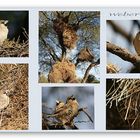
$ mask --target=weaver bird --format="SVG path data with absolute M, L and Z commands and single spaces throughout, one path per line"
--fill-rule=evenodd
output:
M 55 112 L 56 112 L 66 104 L 62 101 L 60 101 L 56 100 Z
M 140 55 L 140 32 L 138 32 L 135 37 L 133 41 L 133 44 L 136 51 L 139 57 Z
M 55 112 L 52 114 L 47 116 L 50 117 L 54 117 L 61 122 L 62 122 L 62 125 L 72 124 L 70 123 L 73 121 L 74 117 L 76 117 L 78 114 L 78 109 L 79 105 L 76 99 L 72 96 L 68 97 L 65 104 L 63 102 L 57 101 L 56 104 Z
M 0 44 L 1 46 L 6 39 L 7 39 L 8 33 L 8 29 L 6 25 L 8 22 L 7 20 L 0 20 Z
M 9 100 L 10 100 L 8 96 L 5 94 L 0 93 L 0 111 L 4 110 L 9 104 Z
M 76 116 L 78 115 L 78 112 L 79 106 L 78 102 L 74 96 L 73 95 L 69 97 L 68 97 L 66 101 L 67 108 L 69 109 L 69 116 L 71 120 Z

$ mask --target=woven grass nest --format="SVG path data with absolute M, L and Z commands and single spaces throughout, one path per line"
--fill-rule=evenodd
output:
M 29 42 L 28 37 L 29 39 L 27 32 L 25 30 L 25 28 L 23 33 L 27 40 L 28 41 L 24 41 L 20 42 L 20 36 L 16 41 L 15 39 L 11 40 L 8 40 L 8 39 L 4 41 L 2 45 L 0 47 L 0 57 L 28 57 L 29 55 Z
M 49 73 L 48 77 L 48 81 L 51 83 L 62 83 L 69 82 L 67 83 L 77 82 L 76 80 L 75 65 L 68 60 L 66 59 L 61 62 L 57 61 L 59 62 L 55 62 L 57 63 L 53 65 L 51 71 Z
M 112 85 L 108 91 L 106 97 L 107 95 L 107 104 L 111 109 L 114 105 L 116 106 L 119 113 L 121 117 L 124 121 L 127 121 L 130 127 L 131 128 L 136 129 L 140 129 L 140 80 L 138 79 L 113 79 L 113 83 Z
M 0 46 L 0 57 L 28 57 L 28 56 L 29 52 L 28 54 L 29 48 L 28 41 L 21 43 L 20 44 L 18 39 L 17 41 L 12 40 L 12 41 L 7 40 L 5 41 L 4 42 L 2 46 Z

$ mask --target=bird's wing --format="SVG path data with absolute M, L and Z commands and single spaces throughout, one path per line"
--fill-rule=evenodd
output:
M 67 107 L 66 105 L 65 105 L 61 107 L 56 111 L 55 110 L 54 114 L 58 114 L 64 112 L 65 109 L 66 111 Z

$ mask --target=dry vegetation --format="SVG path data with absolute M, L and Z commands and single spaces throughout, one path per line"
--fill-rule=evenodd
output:
M 15 40 L 12 41 L 6 40 L 2 46 L 0 46 L 0 57 L 28 57 L 28 42 L 20 43 L 18 42 L 20 41 L 13 41 Z
M 114 128 L 115 130 L 115 123 L 117 128 L 118 123 L 119 124 L 120 124 L 119 128 L 126 129 L 140 129 L 140 80 L 138 79 L 114 79 L 113 81 L 112 79 L 112 84 L 108 90 L 107 95 L 107 112 L 108 110 L 107 119 L 107 128 L 109 129 Z M 119 120 L 119 122 L 117 122 L 115 121 Z M 113 122 L 112 123 L 112 124 L 109 123 Z M 111 109 L 113 108 L 114 110 Z M 116 110 L 117 112 L 114 111 Z M 109 118 L 110 117 L 112 118 Z M 118 119 L 117 118 L 118 116 Z
M 1 64 L 0 67 L 0 89 L 1 93 L 5 93 L 9 96 L 10 100 L 10 102 L 7 108 L 0 112 L 0 118 L 1 124 L 0 129 L 3 130 L 23 130 L 28 129 L 28 65 L 26 64 Z
M 66 59 L 61 62 L 58 62 L 52 66 L 52 70 L 49 72 L 48 79 L 50 83 L 62 83 L 67 82 L 71 83 L 76 82 L 77 84 L 78 80 L 77 82 L 76 77 L 75 69 L 76 69 L 74 64 L 69 61 L 69 60 Z
M 14 40 L 6 40 L 4 41 L 2 46 L 0 46 L 0 57 L 28 57 L 29 55 L 29 46 L 28 35 L 25 30 L 24 33 L 23 33 L 27 39 L 27 41 L 23 41 L 21 44 L 20 40 L 20 36 L 17 40 L 12 39 Z

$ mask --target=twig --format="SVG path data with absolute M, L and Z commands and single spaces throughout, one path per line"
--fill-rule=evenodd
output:
M 89 114 L 85 111 L 85 108 L 81 108 L 77 111 L 80 112 L 84 112 L 90 120 L 93 124 L 93 121 Z
M 100 63 L 100 59 L 98 59 L 97 62 L 93 63 L 90 64 L 86 70 L 86 71 L 82 80 L 81 83 L 85 83 L 89 75 L 90 70 L 94 67 Z
M 131 43 L 133 39 L 133 36 L 129 34 L 121 27 L 117 24 L 111 20 L 108 20 L 107 23 L 112 27 L 114 31 L 120 34 L 125 38 L 126 38 L 127 41 Z
M 131 63 L 137 67 L 139 66 L 140 68 L 140 57 L 139 57 L 135 55 L 133 55 L 127 51 L 127 50 L 120 47 L 114 44 L 107 42 L 107 46 L 106 44 L 107 48 L 107 52 L 108 50 L 109 52 L 118 56 L 125 61 L 131 62 Z
M 44 16 L 45 18 L 51 21 L 53 20 L 51 19 L 47 16 L 46 12 L 41 11 L 41 12 Z
M 90 121 L 88 121 L 77 121 L 74 123 L 86 123 Z
M 125 116 L 125 120 L 127 120 L 127 118 L 131 104 L 131 97 L 130 97 L 128 105 Z
M 47 43 L 46 42 L 43 37 L 40 37 L 43 43 L 50 53 L 50 54 L 54 61 L 59 60 L 58 56 L 56 54 L 52 48 L 48 47 Z

